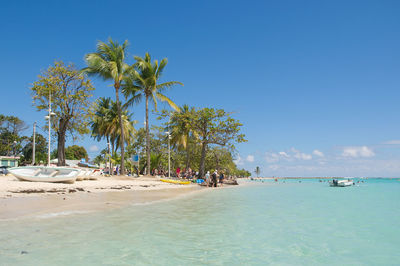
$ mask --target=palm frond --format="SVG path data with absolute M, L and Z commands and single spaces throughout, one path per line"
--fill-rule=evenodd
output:
M 180 108 L 170 99 L 166 96 L 160 93 L 156 93 L 157 98 L 161 100 L 161 101 L 165 101 L 175 110 L 180 110 Z

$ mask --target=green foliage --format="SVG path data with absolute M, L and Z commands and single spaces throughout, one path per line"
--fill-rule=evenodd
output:
M 100 97 L 96 102 L 94 106 L 94 115 L 90 124 L 92 131 L 92 136 L 99 141 L 104 138 L 111 142 L 116 149 L 121 145 L 121 131 L 119 126 L 119 122 L 118 109 L 117 104 L 109 98 Z M 124 128 L 125 136 L 125 144 L 129 145 L 132 141 L 135 133 L 134 125 L 137 121 L 131 119 L 131 115 L 126 109 L 126 107 L 122 107 L 122 119 Z
M 20 135 L 23 131 L 27 128 L 25 122 L 17 117 L 13 116 L 7 116 L 0 114 L 0 156 L 7 156 L 16 155 L 20 154 L 22 148 L 25 141 L 26 141 L 26 137 Z
M 38 163 L 41 161 L 45 163 L 47 163 L 47 159 L 48 145 L 47 141 L 45 137 L 38 133 L 36 133 L 35 146 L 35 162 Z M 23 160 L 20 164 L 28 164 L 32 163 L 33 147 L 33 136 L 29 138 L 27 138 L 28 140 L 24 147 L 22 149 Z
M 71 145 L 73 146 L 70 146 L 65 149 L 66 159 L 71 160 L 80 160 L 83 158 L 87 160 L 88 159 L 88 155 L 86 150 L 84 147 L 76 145 Z
M 49 95 L 51 92 L 51 97 L 52 111 L 56 114 L 52 126 L 53 131 L 57 134 L 68 132 L 75 137 L 74 133 L 83 134 L 88 133 L 88 124 L 91 114 L 90 109 L 91 103 L 89 99 L 92 97 L 91 93 L 94 89 L 90 80 L 80 73 L 73 64 L 66 65 L 61 61 L 55 61 L 54 66 L 50 66 L 48 69 L 38 76 L 38 81 L 34 82 L 31 88 L 33 97 L 33 103 L 39 111 L 44 110 L 48 111 L 49 101 Z

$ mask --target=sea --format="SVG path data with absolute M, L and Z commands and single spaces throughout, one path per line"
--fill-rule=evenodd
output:
M 270 181 L 265 180 L 241 181 L 241 185 L 217 189 L 209 189 L 174 199 L 146 204 L 132 204 L 123 208 L 93 212 L 59 212 L 28 218 L 0 221 L 0 265 L 400 265 L 400 179 L 372 179 L 354 179 L 355 185 L 350 187 L 330 187 L 325 180 L 305 179 Z

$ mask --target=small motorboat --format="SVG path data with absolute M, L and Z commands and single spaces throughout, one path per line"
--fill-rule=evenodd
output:
M 344 187 L 354 185 L 353 181 L 349 180 L 351 179 L 345 180 L 337 180 L 333 179 L 333 180 L 329 182 L 330 186 L 333 187 Z
M 33 166 L 26 166 L 22 167 L 16 167 L 8 169 L 9 172 L 17 178 L 22 181 L 41 182 L 47 182 L 68 183 L 74 183 L 79 172 L 79 169 L 68 168 L 60 167 L 55 167 Z

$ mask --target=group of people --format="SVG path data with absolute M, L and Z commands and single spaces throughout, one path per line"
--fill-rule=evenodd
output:
M 205 181 L 208 186 L 213 187 L 217 187 L 217 186 L 219 182 L 221 187 L 224 179 L 224 172 L 223 174 L 222 170 L 220 174 L 218 174 L 218 170 L 216 169 L 210 177 L 210 173 L 208 170 L 205 176 Z

